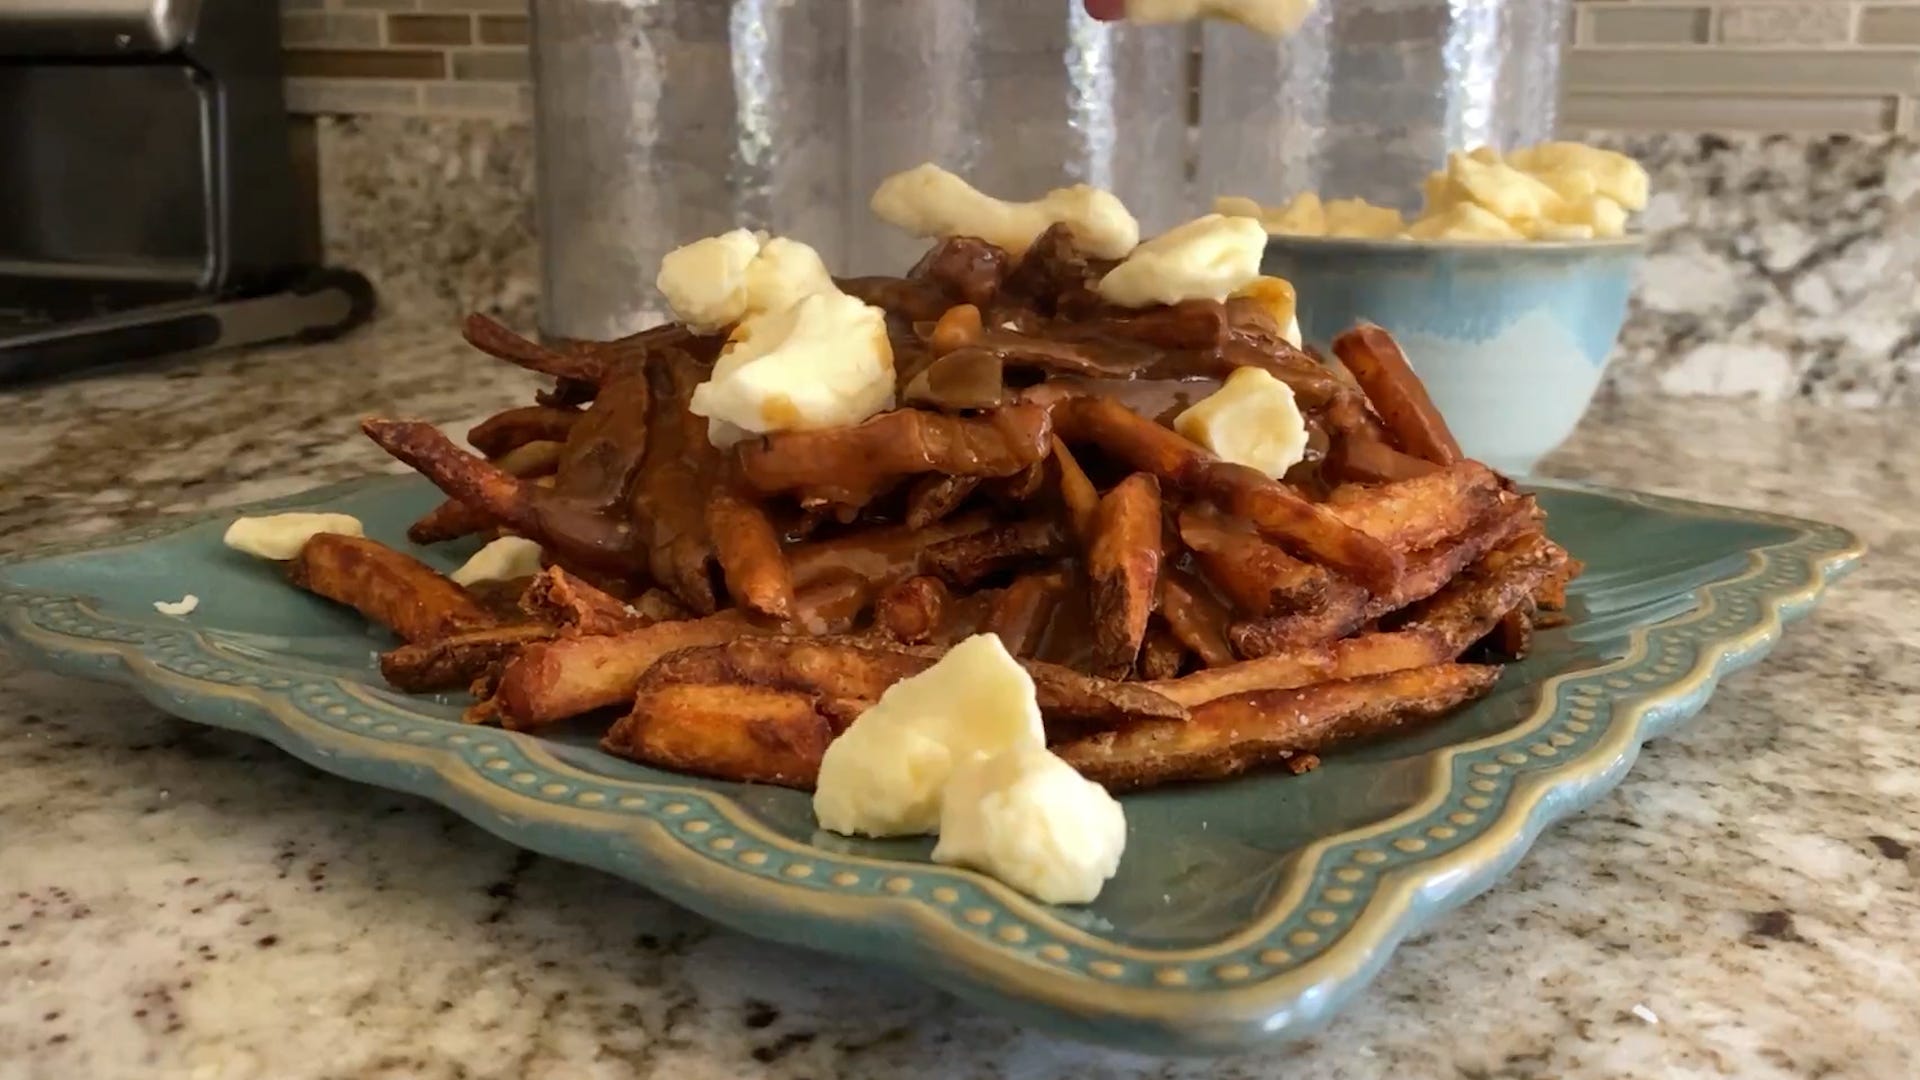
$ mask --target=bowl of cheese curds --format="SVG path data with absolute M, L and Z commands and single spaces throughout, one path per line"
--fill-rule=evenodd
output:
M 1304 339 L 1324 352 L 1343 331 L 1363 322 L 1379 323 L 1398 340 L 1467 454 L 1511 473 L 1525 473 L 1569 435 L 1591 402 L 1624 322 L 1643 242 L 1627 232 L 1629 214 L 1646 206 L 1649 182 L 1645 170 L 1625 155 L 1564 141 L 1501 154 L 1489 148 L 1454 154 L 1424 185 L 1424 208 L 1416 218 L 1359 200 L 1324 200 L 1309 192 L 1278 208 L 1231 196 L 1215 201 L 1219 213 L 1258 218 L 1270 235 L 1262 270 L 1294 283 Z

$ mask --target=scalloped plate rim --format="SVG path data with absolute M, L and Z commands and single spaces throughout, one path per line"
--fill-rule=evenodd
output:
M 526 774 L 546 788 L 591 781 L 683 807 L 680 834 L 658 816 L 614 818 L 600 804 L 559 807 L 496 783 L 457 751 L 383 740 L 298 715 L 293 689 L 225 685 L 164 669 L 149 647 L 63 633 L 35 624 L 32 611 L 63 602 L 105 625 L 139 625 L 85 610 L 85 598 L 13 587 L 5 571 L 42 559 L 135 546 L 249 510 L 310 506 L 414 479 L 389 473 L 250 504 L 167 518 L 125 533 L 39 547 L 0 558 L 0 634 L 25 658 L 62 673 L 129 686 L 165 712 L 261 737 L 323 771 L 431 799 L 517 846 L 606 870 L 746 933 L 897 966 L 979 1005 L 1086 1040 L 1159 1053 L 1219 1053 L 1305 1036 L 1323 1025 L 1375 976 L 1401 941 L 1504 877 L 1549 825 L 1611 790 L 1627 773 L 1642 743 L 1698 712 L 1723 676 L 1757 661 L 1865 551 L 1856 536 L 1822 523 L 1580 483 L 1530 480 L 1533 486 L 1590 494 L 1657 511 L 1754 521 L 1793 530 L 1789 539 L 1749 551 L 1747 570 L 1700 586 L 1695 611 L 1631 631 L 1628 656 L 1543 680 L 1540 705 L 1507 731 L 1433 750 L 1428 789 L 1414 805 L 1390 818 L 1316 840 L 1294 855 L 1285 886 L 1243 930 L 1204 946 L 1163 950 L 1111 946 L 1099 962 L 1079 956 L 1101 939 L 1058 922 L 1040 905 L 970 871 L 828 853 L 771 837 L 731 797 L 694 786 L 618 781 L 577 770 L 541 749 L 537 738 L 420 719 L 523 751 Z M 1214 963 L 1209 985 L 1192 985 L 1195 968 L 1262 942 L 1263 962 L 1275 938 L 1241 941 L 1259 927 L 1272 934 L 1305 907 L 1304 892 L 1331 851 L 1395 833 L 1462 796 L 1454 765 L 1467 753 L 1512 746 L 1565 714 L 1583 693 L 1609 705 L 1591 748 L 1513 779 L 1500 812 L 1441 856 L 1383 856 L 1374 882 L 1337 938 L 1298 963 L 1277 961 L 1263 978 L 1248 963 Z M 1805 572 L 1793 586 L 1746 586 L 1755 616 L 1734 633 L 1698 636 L 1698 658 L 1685 673 L 1642 688 L 1625 709 L 1612 709 L 1620 694 L 1588 689 L 1566 695 L 1564 686 L 1625 674 L 1646 657 L 1653 632 L 1704 622 L 1742 586 L 1784 566 Z M 770 847 L 812 853 L 861 881 L 858 894 L 822 894 L 817 879 L 760 877 L 690 842 L 695 801 Z M 964 889 L 997 905 L 1005 920 L 990 909 L 928 898 Z M 382 706 L 354 693 L 352 680 L 315 676 L 302 684 L 330 683 L 345 701 Z M 990 939 L 961 925 L 982 910 L 993 917 L 973 925 L 1020 936 Z M 217 656 L 202 634 L 185 625 L 167 631 Z M 271 667 L 225 655 L 227 668 Z

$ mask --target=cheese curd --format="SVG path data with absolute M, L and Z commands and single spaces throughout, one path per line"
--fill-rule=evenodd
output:
M 1042 746 L 1030 745 L 956 764 L 948 782 L 939 821 L 939 840 L 932 854 L 933 861 L 980 869 L 1045 903 L 1090 903 L 1116 872 L 1124 852 L 1127 828 L 1123 808 L 1103 787 L 1080 776 L 1069 764 Z
M 1139 224 L 1115 195 L 1084 184 L 1053 190 L 1040 199 L 1028 202 L 1005 201 L 978 191 L 960 177 L 929 162 L 886 178 L 877 188 L 870 201 L 872 211 L 883 220 L 914 235 L 929 238 L 969 236 L 985 240 L 1018 257 L 1053 224 L 1066 224 L 1079 250 L 1097 258 L 1118 259 L 1128 254 L 1139 241 Z
M 494 540 L 484 546 L 463 564 L 448 575 L 450 580 L 463 586 L 489 581 L 506 581 L 538 575 L 542 572 L 541 545 L 531 540 L 514 536 L 505 536 Z
M 1268 234 L 1257 220 L 1211 213 L 1174 228 L 1139 245 L 1097 283 L 1096 292 L 1107 301 L 1123 307 L 1142 307 L 1198 299 L 1221 300 L 1257 280 Z
M 1265 309 L 1282 331 L 1283 337 L 1296 348 L 1302 347 L 1302 336 L 1297 314 L 1297 294 L 1291 283 L 1279 278 L 1262 276 L 1237 290 L 1231 295 L 1252 299 Z
M 835 291 L 831 276 L 816 252 L 806 244 L 741 228 L 679 247 L 665 256 L 655 282 L 677 319 L 697 333 L 713 334 L 753 313 L 785 310 L 810 294 Z
M 1269 36 L 1281 37 L 1295 32 L 1316 5 L 1316 0 L 1127 0 L 1126 16 L 1129 21 L 1145 24 L 1174 22 L 1206 17 L 1223 19 L 1239 23 Z
M 1247 466 L 1277 480 L 1304 458 L 1308 441 L 1306 426 L 1290 387 L 1262 368 L 1243 367 L 1234 371 L 1220 389 L 1176 416 L 1174 430 L 1225 460 Z
M 1397 211 L 1356 200 L 1322 202 L 1316 194 L 1306 192 L 1282 207 L 1266 208 L 1240 196 L 1216 199 L 1217 210 L 1255 217 L 1273 235 L 1491 242 L 1578 240 L 1624 236 L 1630 212 L 1645 208 L 1649 195 L 1649 177 L 1631 157 L 1578 143 L 1553 142 L 1504 154 L 1487 147 L 1450 155 L 1445 169 L 1432 174 L 1423 184 L 1424 206 L 1421 216 L 1408 224 Z
M 199 606 L 200 600 L 195 594 L 188 593 L 178 601 L 153 601 L 153 607 L 160 614 L 177 617 L 183 617 L 192 613 Z
M 943 793 L 956 764 L 1022 747 L 1045 747 L 1040 711 L 1031 677 L 1007 651 L 996 634 L 980 634 L 960 642 L 929 669 L 894 684 L 827 747 L 819 772 L 813 804 L 820 826 L 837 833 L 880 837 L 926 834 L 939 828 Z
M 261 558 L 278 561 L 292 560 L 313 535 L 329 533 L 358 537 L 364 536 L 364 528 L 359 520 L 349 515 L 336 513 L 289 512 L 272 515 L 237 518 L 226 531 L 222 540 L 227 547 Z
M 724 447 L 750 434 L 828 428 L 857 423 L 892 406 L 895 386 L 893 359 L 883 311 L 837 291 L 810 294 L 785 310 L 753 314 L 737 324 L 708 379 L 695 388 L 689 403 L 690 412 L 709 419 L 709 440 Z

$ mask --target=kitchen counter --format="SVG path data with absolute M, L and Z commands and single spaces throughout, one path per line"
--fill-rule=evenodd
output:
M 1547 834 L 1508 880 L 1407 944 L 1363 999 L 1307 1045 L 1223 1062 L 1167 1062 L 1094 1050 L 1032 1034 L 896 975 L 731 934 L 615 878 L 520 852 L 431 804 L 325 776 L 249 738 L 168 719 L 126 691 L 34 672 L 0 658 L 0 1077 L 547 1078 L 948 1077 L 1742 1077 L 1911 1075 L 1920 1045 L 1920 581 L 1920 487 L 1906 468 L 1920 457 L 1920 413 L 1643 398 L 1601 405 L 1551 465 L 1552 473 L 1824 518 L 1856 528 L 1873 548 L 1867 562 L 1757 670 L 1733 678 L 1692 726 L 1648 747 L 1619 791 Z M 525 398 L 532 380 L 463 348 L 451 334 L 371 330 L 338 345 L 268 350 L 0 393 L 0 550 L 122 528 L 165 514 L 262 498 L 393 466 L 352 432 L 356 417 L 374 410 L 460 423 Z

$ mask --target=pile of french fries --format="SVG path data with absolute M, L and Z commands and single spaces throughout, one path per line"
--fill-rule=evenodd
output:
M 465 335 L 478 350 L 556 379 L 532 404 L 499 413 L 467 433 L 471 452 L 425 422 L 369 418 L 364 432 L 447 495 L 408 534 L 419 545 L 510 533 L 539 543 L 545 569 L 533 579 L 462 588 L 409 555 L 362 538 L 321 533 L 291 563 L 292 581 L 389 627 L 405 642 L 381 658 L 384 677 L 404 691 L 472 690 L 471 720 L 528 732 L 584 717 L 605 725 L 607 751 L 669 770 L 810 789 L 826 746 L 893 682 L 921 671 L 967 635 L 994 632 L 1034 676 L 1052 749 L 1087 776 L 1119 791 L 1278 766 L 1304 772 L 1332 745 L 1437 717 L 1489 691 L 1503 661 L 1525 653 L 1535 624 L 1562 609 L 1577 563 L 1547 537 L 1535 501 L 1461 452 L 1393 340 L 1376 326 L 1355 327 L 1325 360 L 1288 345 L 1270 309 L 1248 298 L 1132 310 L 1105 307 L 1091 287 L 1111 264 L 1084 257 L 1058 227 L 1018 258 L 974 238 L 942 240 L 905 278 L 841 279 L 841 289 L 887 311 L 901 406 L 843 429 L 781 432 L 717 449 L 687 402 L 725 343 L 671 323 L 621 340 L 542 346 L 476 315 Z M 1309 423 L 1309 457 L 1280 481 L 1218 458 L 1170 428 L 1172 416 L 1248 364 L 1288 383 Z

